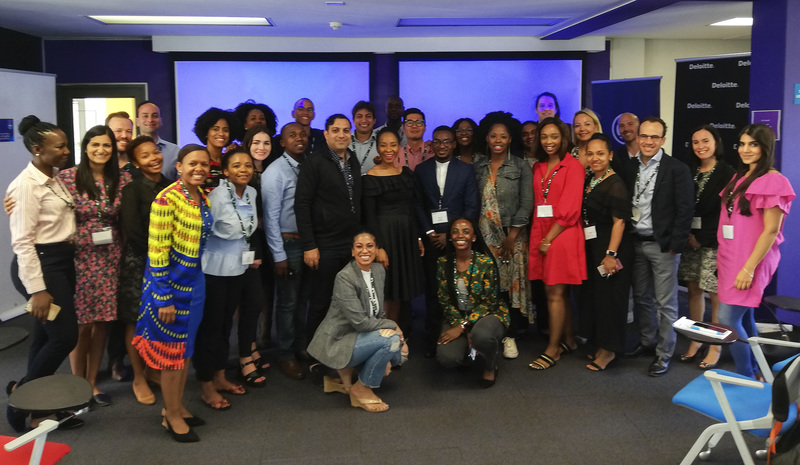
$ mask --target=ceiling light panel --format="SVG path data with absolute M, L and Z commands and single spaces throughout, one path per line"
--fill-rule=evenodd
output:
M 261 17 L 224 17 L 202 16 L 155 16 L 133 15 L 90 15 L 89 18 L 105 24 L 114 25 L 216 25 L 233 26 L 237 25 L 258 26 L 273 26 L 272 22 L 267 18 Z
M 730 19 L 710 24 L 712 26 L 753 26 L 753 17 L 736 17 Z

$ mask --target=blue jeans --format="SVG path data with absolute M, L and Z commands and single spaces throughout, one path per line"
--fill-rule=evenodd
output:
M 276 321 L 280 361 L 294 359 L 294 352 L 305 350 L 306 346 L 306 329 L 305 314 L 307 298 L 304 285 L 308 280 L 308 275 L 305 271 L 302 242 L 298 239 L 283 238 L 284 250 L 287 255 L 288 266 L 293 272 L 292 276 L 276 277 Z
M 732 305 L 721 302 L 718 313 L 719 322 L 734 328 L 738 334 L 740 340 L 744 340 L 750 337 L 757 336 L 758 332 L 754 316 L 754 308 L 736 305 Z M 759 372 L 758 366 L 749 344 L 739 341 L 737 341 L 729 345 L 731 353 L 734 359 L 737 373 L 751 378 L 755 378 L 755 374 Z
M 358 372 L 360 381 L 365 385 L 371 388 L 378 388 L 385 374 L 386 368 L 389 361 L 393 365 L 399 364 L 401 357 L 401 345 L 399 335 L 396 334 L 390 337 L 384 337 L 377 331 L 358 334 L 355 343 L 351 359 L 345 368 L 356 368 Z

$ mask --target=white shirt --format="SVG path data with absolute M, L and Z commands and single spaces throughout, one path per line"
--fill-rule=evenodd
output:
M 435 164 L 436 168 L 436 178 L 440 193 L 440 197 L 443 196 L 446 182 L 447 173 L 449 166 L 450 160 L 442 163 L 437 161 Z

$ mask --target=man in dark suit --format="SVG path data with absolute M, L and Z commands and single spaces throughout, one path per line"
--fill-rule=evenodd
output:
M 640 152 L 637 157 L 630 160 L 626 172 L 626 178 L 632 202 L 632 225 L 635 253 L 633 287 L 641 334 L 641 343 L 630 355 L 654 350 L 655 358 L 648 371 L 650 376 L 660 376 L 666 373 L 675 348 L 676 336 L 672 326 L 678 316 L 677 281 L 677 270 L 679 255 L 687 243 L 693 214 L 693 183 L 689 168 L 682 162 L 667 155 L 662 148 L 665 141 L 666 125 L 660 118 L 650 117 L 642 121 L 638 134 Z
M 419 164 L 416 168 L 415 175 L 423 195 L 423 202 L 417 205 L 417 215 L 425 246 L 424 265 L 426 284 L 426 356 L 433 358 L 441 326 L 440 320 L 442 312 L 439 307 L 437 295 L 436 262 L 439 257 L 444 254 L 449 227 L 456 218 L 468 218 L 476 225 L 480 205 L 473 166 L 451 157 L 457 141 L 452 129 L 446 126 L 439 126 L 434 130 L 432 144 L 435 157 Z

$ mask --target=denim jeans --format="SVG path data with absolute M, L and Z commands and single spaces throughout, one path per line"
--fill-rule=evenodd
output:
M 634 243 L 634 260 L 632 285 L 641 335 L 641 344 L 646 347 L 655 347 L 656 355 L 663 360 L 670 360 L 673 354 L 677 337 L 672 325 L 678 319 L 677 272 L 679 257 L 667 252 L 662 252 L 658 243 L 654 241 L 636 241 Z
M 399 335 L 396 334 L 390 337 L 381 336 L 379 331 L 358 333 L 351 358 L 346 368 L 356 368 L 358 372 L 361 383 L 371 388 L 378 388 L 385 374 L 387 364 L 391 362 L 393 366 L 399 364 L 401 357 L 401 345 Z
M 719 322 L 734 328 L 738 334 L 740 340 L 745 340 L 750 337 L 757 336 L 758 332 L 754 316 L 754 308 L 736 305 L 732 305 L 721 302 L 718 313 Z M 734 359 L 737 373 L 753 378 L 759 370 L 754 356 L 750 347 L 746 342 L 737 341 L 729 345 L 731 353 Z
M 276 320 L 280 362 L 294 358 L 294 352 L 305 350 L 307 344 L 305 316 L 307 305 L 307 288 L 308 274 L 305 267 L 303 257 L 303 245 L 299 239 L 283 238 L 284 250 L 287 254 L 288 268 L 294 272 L 292 276 L 276 277 Z

